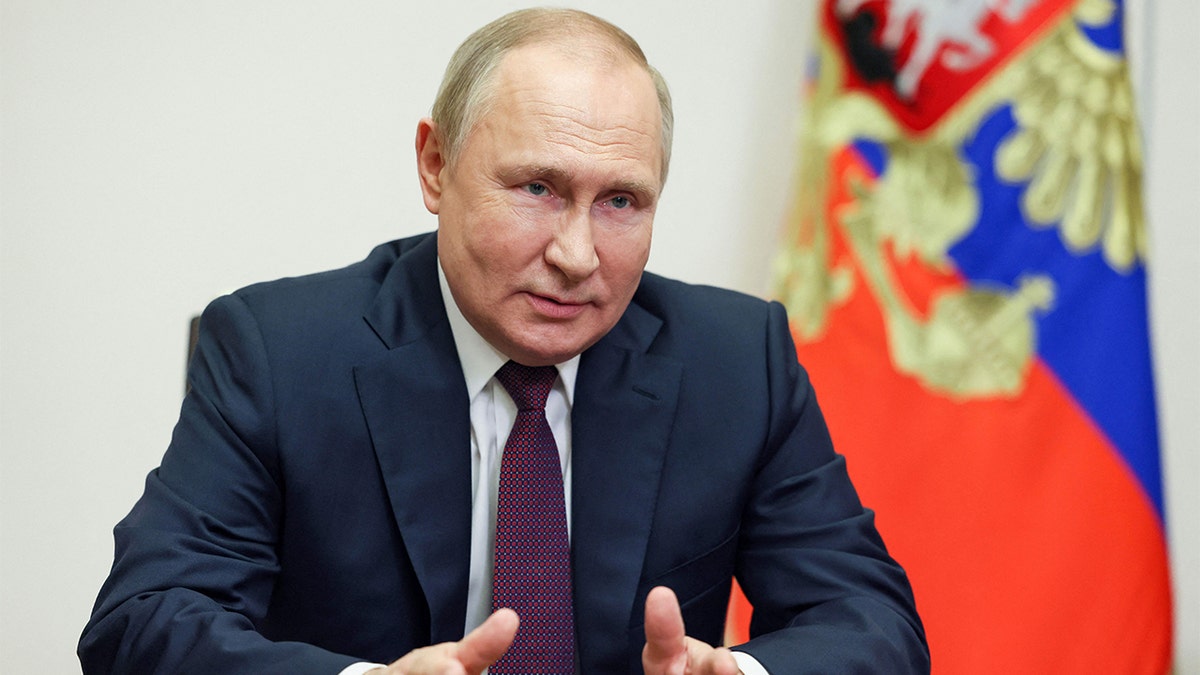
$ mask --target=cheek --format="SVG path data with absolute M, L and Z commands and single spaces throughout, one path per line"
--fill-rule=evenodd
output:
M 604 268 L 608 270 L 608 280 L 614 289 L 631 293 L 639 281 L 649 255 L 650 245 L 650 229 L 648 227 L 635 231 L 626 232 L 619 236 L 597 244 L 597 248 Z
M 508 243 L 505 233 L 509 229 L 501 218 L 497 218 L 494 211 L 470 204 L 463 215 L 465 226 L 461 232 L 461 241 L 464 248 L 475 262 L 490 267 L 495 261 L 504 259 Z
M 502 223 L 485 223 L 467 243 L 471 256 L 478 267 L 490 274 L 496 275 L 524 268 L 530 256 L 530 237 L 522 237 L 510 227 Z

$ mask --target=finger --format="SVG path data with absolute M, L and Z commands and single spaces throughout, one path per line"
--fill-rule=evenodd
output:
M 655 587 L 647 596 L 645 612 L 645 625 L 646 643 L 643 653 L 643 666 L 647 673 L 667 673 L 672 665 L 679 663 L 687 664 L 687 646 L 685 638 L 685 629 L 680 609 L 675 594 L 667 587 Z
M 455 643 L 441 643 L 414 650 L 391 664 L 384 672 L 390 675 L 464 675 L 465 671 L 454 654 Z
M 519 618 L 514 610 L 503 608 L 495 612 L 482 624 L 457 643 L 456 656 L 468 673 L 478 673 L 498 660 L 508 649 L 515 638 L 519 624 Z
M 740 671 L 736 661 L 730 651 L 724 647 L 714 649 L 705 643 L 688 638 L 691 659 L 699 666 L 689 671 L 707 675 L 738 675 Z

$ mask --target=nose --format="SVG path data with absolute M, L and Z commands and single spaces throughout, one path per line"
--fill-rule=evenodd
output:
M 590 215 L 586 209 L 572 209 L 565 215 L 545 251 L 545 259 L 551 265 L 557 268 L 572 282 L 579 282 L 591 275 L 599 267 L 599 259 L 596 251 Z

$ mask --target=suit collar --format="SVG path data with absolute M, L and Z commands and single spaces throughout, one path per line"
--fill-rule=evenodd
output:
M 639 353 L 646 353 L 662 328 L 663 320 L 639 303 L 639 295 L 635 294 L 634 298 L 617 324 L 598 342 L 597 346 L 614 348 Z M 647 275 L 643 274 L 643 284 Z
M 436 232 L 399 242 L 399 253 L 382 281 L 379 292 L 363 318 L 387 348 L 391 349 L 427 337 L 431 329 L 446 321 L 446 314 L 439 288 L 437 272 L 437 245 Z

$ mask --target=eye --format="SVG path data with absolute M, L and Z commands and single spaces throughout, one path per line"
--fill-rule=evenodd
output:
M 613 208 L 622 209 L 629 207 L 631 203 L 629 198 L 624 196 L 615 196 L 609 201 Z
M 525 187 L 526 191 L 535 196 L 542 196 L 548 194 L 548 188 L 543 184 L 534 182 L 526 185 Z

